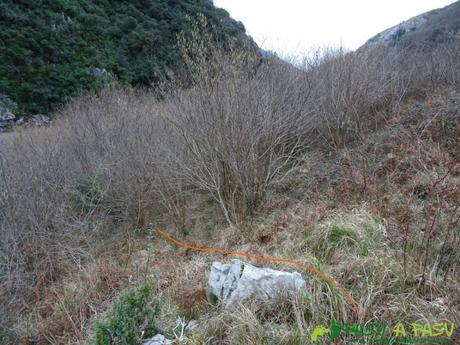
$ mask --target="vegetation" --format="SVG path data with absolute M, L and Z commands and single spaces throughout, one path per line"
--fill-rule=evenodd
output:
M 155 291 L 153 284 L 147 281 L 135 288 L 125 292 L 113 306 L 106 316 L 104 320 L 98 321 L 95 326 L 95 334 L 90 344 L 99 345 L 108 345 L 113 344 L 120 345 L 137 344 L 143 339 L 147 339 L 152 337 L 160 331 L 158 324 L 158 319 L 164 311 L 162 309 L 166 306 L 166 302 L 160 300 L 154 295 Z
M 105 189 L 102 185 L 97 176 L 91 175 L 86 174 L 78 178 L 74 186 L 73 191 L 73 196 L 75 207 L 81 209 L 81 211 L 89 213 L 98 209 L 104 209 L 108 211 L 110 210 L 109 206 L 107 205 L 108 201 L 105 195 Z
M 176 46 L 177 35 L 182 32 L 188 34 L 191 28 L 190 20 L 197 20 L 201 14 L 214 27 L 215 33 L 223 44 L 231 40 L 242 41 L 247 39 L 243 25 L 231 19 L 225 10 L 215 8 L 211 0 L 202 0 L 104 1 L 78 0 L 74 1 L 41 1 L 39 6 L 33 0 L 9 1 L 0 2 L 0 94 L 5 94 L 18 104 L 21 112 L 28 113 L 48 112 L 86 90 L 97 90 L 114 78 L 125 85 L 149 86 L 165 79 L 173 73 L 180 74 L 183 62 Z
M 358 255 L 365 256 L 377 248 L 382 248 L 382 241 L 384 229 L 383 225 L 378 222 L 370 215 L 363 212 L 354 211 L 356 212 L 347 212 L 347 214 L 342 216 L 344 219 L 336 223 L 325 223 L 318 227 L 317 231 L 313 235 L 306 237 L 311 249 L 315 249 L 317 257 L 323 259 L 330 260 L 338 250 L 344 252 L 348 255 Z
M 169 336 L 190 344 L 308 344 L 313 327 L 335 321 L 344 322 L 384 320 L 390 324 L 438 319 L 459 323 L 459 256 L 460 189 L 459 153 L 460 79 L 459 42 L 439 46 L 434 50 L 405 52 L 380 50 L 352 53 L 332 49 L 308 60 L 298 69 L 273 58 L 262 63 L 247 50 L 234 45 L 222 50 L 206 41 L 208 36 L 193 34 L 181 44 L 182 57 L 194 77 L 185 89 L 179 79 L 165 85 L 161 100 L 151 91 L 113 85 L 70 102 L 51 127 L 22 130 L 0 137 L 0 294 L 1 309 L 10 313 L 0 313 L 1 331 L 17 342 L 31 341 L 55 344 L 84 344 L 90 338 L 103 344 L 109 335 L 133 344 L 158 330 L 166 332 L 171 328 L 159 326 L 159 300 L 166 299 L 199 322 L 199 332 Z M 248 302 L 232 312 L 206 302 L 206 276 L 212 261 L 230 259 L 219 254 L 191 253 L 165 244 L 155 231 L 165 228 L 187 242 L 274 257 L 293 259 L 313 265 L 335 279 L 352 294 L 364 311 L 359 318 L 334 287 L 303 271 L 307 286 L 303 296 L 276 299 L 267 303 Z M 155 281 L 155 287 L 141 284 L 148 277 Z M 292 269 L 280 263 L 273 268 Z M 123 291 L 126 285 L 135 290 Z

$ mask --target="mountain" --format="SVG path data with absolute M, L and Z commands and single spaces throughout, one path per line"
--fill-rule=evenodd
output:
M 381 32 L 367 41 L 360 49 L 364 49 L 382 45 L 394 47 L 414 48 L 429 49 L 439 44 L 460 38 L 460 0 L 443 8 L 433 10 L 414 17 Z
M 87 0 L 1 0 L 0 5 L 0 93 L 17 103 L 19 112 L 24 114 L 43 113 L 51 111 L 71 97 L 76 96 L 87 90 L 95 90 L 114 78 L 123 84 L 149 86 L 161 80 L 166 75 L 179 72 L 182 65 L 181 56 L 176 46 L 177 35 L 181 32 L 190 33 L 191 23 L 203 14 L 206 22 L 211 25 L 219 41 L 224 44 L 230 40 L 242 40 L 247 38 L 243 24 L 232 19 L 226 11 L 215 7 L 212 0 L 135 0 L 129 1 Z

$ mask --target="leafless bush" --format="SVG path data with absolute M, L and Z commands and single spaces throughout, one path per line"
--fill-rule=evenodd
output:
M 348 53 L 339 48 L 338 50 L 327 50 L 306 60 L 305 67 L 310 86 L 311 107 L 315 118 L 315 130 L 322 144 L 331 149 L 336 149 L 342 147 L 349 141 L 358 138 L 370 130 L 377 128 L 388 113 L 404 93 L 405 89 L 388 60 L 387 52 L 375 50 L 371 52 L 355 53 Z
M 460 40 L 442 44 L 432 50 L 426 51 L 422 50 L 414 51 L 408 51 L 406 57 L 405 61 L 401 63 L 404 67 L 403 71 L 410 73 L 411 83 L 411 88 L 413 92 L 432 92 L 437 88 L 444 85 L 453 86 L 457 86 L 460 80 L 460 59 L 458 58 L 460 53 Z
M 306 72 L 305 80 L 309 86 L 309 105 L 315 119 L 315 131 L 324 146 L 334 149 L 342 147 L 348 142 L 361 138 L 370 131 L 378 129 L 386 119 L 393 114 L 402 100 L 413 95 L 422 96 L 440 87 L 458 85 L 460 78 L 460 61 L 458 57 L 460 50 L 460 41 L 441 45 L 434 49 L 428 51 L 420 49 L 405 50 L 391 49 L 387 47 L 376 47 L 370 50 L 362 50 L 352 53 L 346 52 L 341 49 L 327 49 L 319 54 L 312 55 L 304 61 L 303 68 Z
M 294 163 L 296 154 L 304 148 L 308 127 L 300 123 L 307 122 L 307 115 L 302 104 L 304 98 L 301 92 L 302 88 L 296 77 L 281 78 L 284 66 L 267 65 L 260 68 L 251 76 L 252 66 L 243 66 L 233 67 L 234 71 L 226 71 L 224 79 L 215 80 L 212 84 L 198 83 L 191 89 L 174 92 L 165 104 L 166 119 L 171 124 L 169 137 L 175 141 L 168 146 L 172 169 L 180 172 L 184 180 L 197 189 L 208 193 L 214 197 L 221 206 L 229 223 L 241 220 L 245 216 L 253 213 L 263 199 L 267 188 L 272 180 Z M 220 68 L 225 68 L 231 60 L 235 61 L 238 57 L 232 56 L 222 56 L 218 62 Z M 240 74 L 243 68 L 248 68 L 245 74 Z
M 0 272 L 0 299 L 3 306 L 16 302 L 12 296 L 34 296 L 31 291 L 37 291 L 76 264 L 92 256 L 94 249 L 116 229 L 115 221 L 128 221 L 139 227 L 145 220 L 145 212 L 155 201 L 152 182 L 155 174 L 154 163 L 158 161 L 157 143 L 158 137 L 155 128 L 155 100 L 142 93 L 112 87 L 98 95 L 89 95 L 70 104 L 51 127 L 21 130 L 11 135 L 1 142 L 0 169 Z
M 427 93 L 426 84 L 433 79 L 435 85 L 450 84 L 459 79 L 455 75 L 459 69 L 455 57 L 456 46 L 443 47 L 431 52 L 415 52 L 415 60 L 428 61 L 427 53 L 435 63 L 415 64 L 408 52 L 377 49 L 355 53 L 346 53 L 341 50 L 328 50 L 318 57 L 308 59 L 303 69 L 297 69 L 273 59 L 262 63 L 254 56 L 239 50 L 226 54 L 214 50 L 211 55 L 200 52 L 204 45 L 200 42 L 197 49 L 191 42 L 185 48 L 191 70 L 195 76 L 193 88 L 176 90 L 165 103 L 164 113 L 171 126 L 169 136 L 175 142 L 169 144 L 171 169 L 181 172 L 181 180 L 197 189 L 211 194 L 221 206 L 228 222 L 232 224 L 253 213 L 263 199 L 269 185 L 276 178 L 281 178 L 295 163 L 303 151 L 318 143 L 334 150 L 363 137 L 370 131 L 378 129 L 387 118 L 391 117 L 405 96 L 419 91 Z M 447 74 L 446 66 L 454 70 Z M 446 48 L 451 54 L 444 53 Z

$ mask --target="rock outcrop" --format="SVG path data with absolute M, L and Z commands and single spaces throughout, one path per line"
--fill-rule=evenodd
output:
M 47 125 L 51 122 L 50 117 L 42 114 L 36 114 L 29 117 L 17 117 L 13 112 L 14 107 L 9 106 L 4 104 L 9 104 L 6 102 L 2 102 L 2 95 L 0 95 L 0 133 L 8 131 L 12 125 L 19 126 L 26 125 L 40 126 Z
M 6 131 L 10 125 L 14 120 L 16 117 L 14 113 L 17 109 L 17 105 L 10 99 L 6 95 L 0 94 L 0 133 Z
M 47 116 L 42 114 L 37 114 L 32 116 L 31 115 L 29 122 L 34 125 L 37 126 L 45 125 L 49 124 L 50 120 L 51 119 Z
M 229 264 L 224 264 L 214 261 L 209 278 L 209 286 L 210 294 L 226 302 L 226 307 L 232 307 L 238 302 L 248 298 L 265 299 L 273 298 L 281 293 L 292 292 L 298 292 L 306 287 L 306 283 L 299 273 L 295 272 L 291 273 L 289 272 L 279 271 L 268 268 L 259 268 L 238 260 L 234 260 Z

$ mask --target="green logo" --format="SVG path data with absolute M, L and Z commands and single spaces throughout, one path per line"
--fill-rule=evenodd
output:
M 316 342 L 318 341 L 318 337 L 322 337 L 323 336 L 327 333 L 330 333 L 330 329 L 324 326 L 323 326 L 320 325 L 315 327 L 311 335 L 311 340 L 312 342 Z
M 376 322 L 349 324 L 341 324 L 334 319 L 328 327 L 321 325 L 316 326 L 311 335 L 311 341 L 316 344 L 325 334 L 329 334 L 329 338 L 332 342 L 342 336 L 347 343 L 391 344 L 398 343 L 410 344 L 411 343 L 448 343 L 452 341 L 452 336 L 455 330 L 454 324 L 449 322 L 431 323 L 425 323 L 423 324 L 415 323 L 405 326 L 400 322 L 395 325 L 391 330 L 386 322 Z

